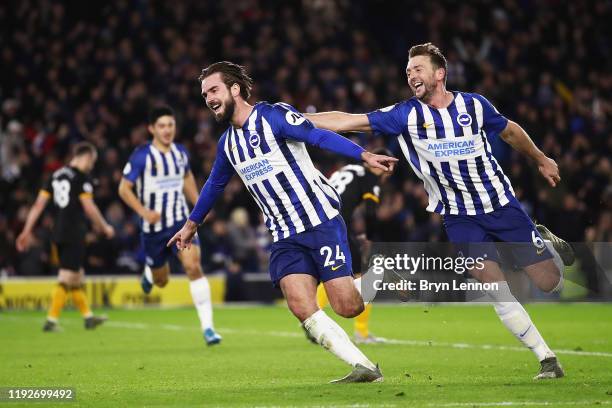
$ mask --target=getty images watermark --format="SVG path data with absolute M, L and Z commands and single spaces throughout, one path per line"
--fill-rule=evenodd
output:
M 367 251 L 372 255 L 363 260 L 361 280 L 362 297 L 367 301 L 383 301 L 452 302 L 476 302 L 505 301 L 509 286 L 512 296 L 507 301 L 523 300 L 556 301 L 565 299 L 578 300 L 612 300 L 612 242 L 570 243 L 575 255 L 575 261 L 569 262 L 555 258 L 542 240 L 535 239 L 529 242 L 502 243 L 492 242 L 454 244 L 446 242 L 372 242 Z M 547 280 L 559 279 L 554 291 L 545 291 Z M 542 262 L 551 259 L 557 268 L 553 268 Z
M 460 291 L 495 291 L 499 290 L 499 282 L 490 283 L 474 281 L 470 282 L 453 279 L 445 282 L 441 282 L 424 278 L 413 280 L 402 278 L 405 274 L 412 276 L 426 271 L 449 272 L 461 275 L 468 271 L 480 271 L 484 269 L 485 257 L 448 256 L 444 257 L 421 254 L 415 257 L 405 253 L 391 256 L 373 255 L 368 272 L 378 276 L 372 281 L 373 288 L 377 291 L 383 290 L 396 291 L 413 291 L 417 290 L 438 292 L 455 290 Z M 386 271 L 396 275 L 394 280 L 386 281 L 384 276 Z

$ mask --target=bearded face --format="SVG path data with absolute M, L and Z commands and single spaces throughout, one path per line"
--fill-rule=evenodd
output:
M 233 115 L 235 108 L 235 101 L 228 87 L 223 81 L 220 73 L 216 73 L 203 79 L 201 85 L 202 95 L 205 99 L 207 107 L 211 110 L 217 122 L 223 122 L 229 120 Z
M 436 70 L 428 56 L 416 56 L 411 58 L 410 57 L 406 71 L 409 86 L 417 99 L 424 101 L 428 101 L 433 94 L 436 88 Z
M 213 99 L 209 102 L 206 103 L 208 107 L 213 113 L 217 122 L 224 122 L 229 120 L 232 116 L 234 112 L 235 106 L 235 102 L 229 91 L 227 97 L 223 99 Z

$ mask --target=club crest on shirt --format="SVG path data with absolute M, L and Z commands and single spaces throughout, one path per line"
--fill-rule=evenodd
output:
M 467 127 L 471 126 L 472 122 L 472 117 L 467 113 L 464 112 L 459 114 L 456 118 L 457 123 L 462 127 Z
M 249 136 L 248 141 L 251 147 L 255 149 L 259 147 L 261 142 L 260 137 L 258 134 L 254 133 Z

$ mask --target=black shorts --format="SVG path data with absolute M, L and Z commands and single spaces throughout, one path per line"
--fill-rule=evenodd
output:
M 54 243 L 55 247 L 56 247 L 59 261 L 59 267 L 62 269 L 66 269 L 78 272 L 84 263 L 85 255 L 85 244 L 82 240 L 81 242 L 64 242 Z

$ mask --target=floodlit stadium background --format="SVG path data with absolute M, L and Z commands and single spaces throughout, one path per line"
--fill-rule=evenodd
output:
M 305 112 L 332 110 L 367 112 L 410 97 L 404 72 L 409 46 L 430 40 L 441 48 L 449 61 L 448 89 L 482 93 L 504 114 L 524 127 L 542 150 L 559 163 L 563 180 L 557 189 L 547 187 L 535 168 L 501 141 L 492 140 L 494 151 L 530 215 L 570 242 L 609 242 L 612 234 L 612 81 L 611 6 L 609 1 L 572 2 L 557 8 L 555 1 L 480 1 L 478 6 L 449 2 L 250 1 L 186 2 L 117 1 L 97 8 L 85 2 L 23 1 L 0 5 L 0 267 L 1 279 L 0 307 L 45 308 L 55 271 L 48 247 L 52 216 L 48 212 L 38 224 L 35 244 L 25 254 L 18 254 L 13 244 L 38 189 L 49 175 L 62 165 L 71 143 L 89 139 L 101 153 L 95 172 L 95 200 L 119 234 L 111 241 L 89 234 L 86 270 L 89 279 L 88 292 L 94 305 L 190 304 L 186 281 L 174 278 L 175 283 L 145 299 L 134 276 L 141 272 L 137 218 L 116 196 L 122 168 L 133 148 L 147 140 L 146 120 L 149 107 L 168 102 L 178 112 L 178 141 L 187 146 L 199 189 L 210 173 L 217 137 L 222 131 L 204 105 L 196 79 L 202 67 L 220 59 L 245 64 L 255 81 L 253 100 L 284 101 Z M 277 296 L 267 280 L 268 249 L 271 240 L 256 206 L 236 176 L 201 229 L 204 271 L 212 277 L 214 300 L 271 300 Z M 373 235 L 380 241 L 445 241 L 440 216 L 425 213 L 426 192 L 405 162 L 383 188 L 379 228 Z M 572 274 L 581 287 L 572 298 L 609 299 L 610 289 L 604 276 L 582 271 L 579 263 Z M 314 161 L 327 176 L 346 162 L 337 157 L 311 148 Z M 387 145 L 398 158 L 402 155 L 395 141 L 354 134 L 354 140 L 369 148 Z M 48 276 L 49 280 L 22 280 L 12 278 Z M 90 278 L 96 275 L 122 275 L 126 278 Z M 364 228 L 357 214 L 356 229 Z

